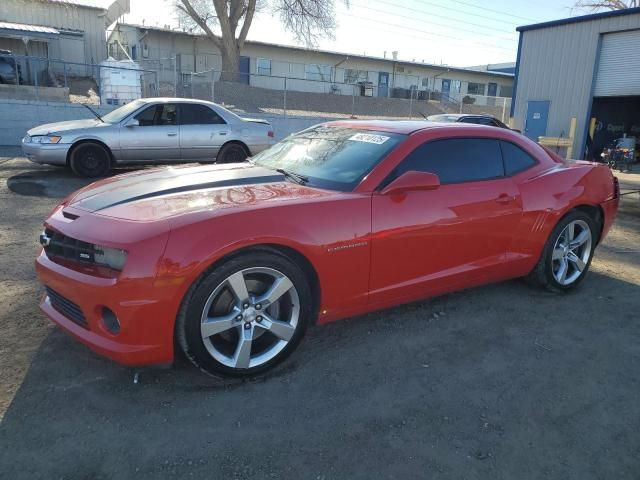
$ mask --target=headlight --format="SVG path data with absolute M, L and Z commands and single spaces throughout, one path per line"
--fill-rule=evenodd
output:
M 127 252 L 123 250 L 94 245 L 94 259 L 95 263 L 103 265 L 113 269 L 121 271 L 123 269 L 126 262 Z
M 60 136 L 32 136 L 31 138 L 31 142 L 33 143 L 48 144 L 56 144 L 60 142 L 61 138 Z

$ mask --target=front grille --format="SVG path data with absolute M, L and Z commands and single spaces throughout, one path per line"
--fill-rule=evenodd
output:
M 53 308 L 70 320 L 79 325 L 85 328 L 88 328 L 88 323 L 80 307 L 55 291 L 48 287 L 45 287 L 46 293 L 50 301 Z
M 44 250 L 48 257 L 55 257 L 92 264 L 95 264 L 95 248 L 94 244 L 84 242 L 54 231 L 50 229 L 46 229 L 45 234 L 48 239 L 48 244 L 44 244 Z

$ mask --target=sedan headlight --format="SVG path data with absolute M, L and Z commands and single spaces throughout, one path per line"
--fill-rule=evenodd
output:
M 94 248 L 94 259 L 95 263 L 106 266 L 115 270 L 121 271 L 123 269 L 126 262 L 127 252 L 123 250 L 95 245 Z
M 60 142 L 61 138 L 60 136 L 51 136 L 47 135 L 43 136 L 37 135 L 39 136 L 34 136 L 30 137 L 30 142 L 32 143 L 47 144 L 56 144 Z

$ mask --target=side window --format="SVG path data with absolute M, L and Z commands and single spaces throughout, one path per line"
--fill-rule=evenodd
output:
M 144 110 L 134 117 L 138 120 L 140 126 L 175 125 L 177 124 L 177 110 L 175 104 L 161 104 L 152 106 Z
M 469 123 L 481 125 L 486 125 L 493 126 L 494 124 L 493 120 L 491 118 L 485 117 L 469 117 L 465 119 L 465 123 Z
M 519 147 L 509 142 L 501 141 L 501 145 L 505 168 L 506 175 L 509 176 L 519 173 L 530 168 L 538 162 L 533 157 Z
M 154 125 L 157 110 L 162 106 L 160 105 L 155 105 L 150 107 L 149 107 L 144 110 L 135 116 L 138 121 L 140 126 L 150 126 Z
M 181 119 L 180 121 L 181 125 L 199 125 L 222 124 L 226 123 L 215 111 L 205 105 L 193 104 L 181 104 Z
M 159 115 L 157 124 L 162 125 L 177 125 L 177 106 L 174 104 L 165 104 L 161 106 L 162 108 L 161 114 Z
M 408 171 L 420 171 L 434 173 L 438 175 L 442 184 L 447 184 L 486 180 L 504 176 L 504 170 L 499 141 L 492 139 L 465 139 L 461 138 L 432 141 L 423 144 L 408 155 L 392 174 L 394 179 Z

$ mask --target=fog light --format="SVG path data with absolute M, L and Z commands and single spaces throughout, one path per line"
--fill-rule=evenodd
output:
M 108 307 L 102 307 L 102 322 L 105 328 L 112 334 L 117 335 L 120 331 L 120 324 L 116 315 Z

